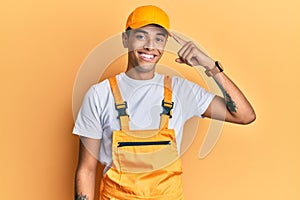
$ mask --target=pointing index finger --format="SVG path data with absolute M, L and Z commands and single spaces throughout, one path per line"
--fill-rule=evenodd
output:
M 188 42 L 186 41 L 185 40 L 181 38 L 177 35 L 174 33 L 172 33 L 172 36 L 176 42 L 183 46 L 184 45 Z

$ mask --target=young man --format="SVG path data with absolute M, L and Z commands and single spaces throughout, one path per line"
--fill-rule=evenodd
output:
M 246 98 L 238 88 L 225 74 L 219 62 L 214 60 L 201 51 L 193 42 L 187 42 L 169 31 L 169 19 L 166 13 L 156 6 L 143 6 L 135 9 L 127 19 L 126 30 L 122 35 L 123 44 L 128 50 L 128 60 L 126 72 L 92 86 L 86 95 L 76 121 L 73 133 L 81 136 L 80 151 L 78 167 L 76 174 L 76 200 L 83 199 L 94 199 L 96 167 L 98 159 L 104 167 L 104 175 L 101 185 L 101 199 L 152 199 L 175 200 L 183 199 L 181 180 L 181 165 L 179 155 L 183 126 L 186 120 L 194 116 L 205 117 L 241 124 L 248 124 L 255 120 L 254 110 Z M 217 96 L 206 91 L 199 86 L 180 77 L 168 77 L 155 72 L 156 65 L 163 54 L 167 40 L 172 37 L 181 45 L 176 62 L 192 66 L 202 65 L 207 75 L 213 78 L 223 93 L 224 97 Z

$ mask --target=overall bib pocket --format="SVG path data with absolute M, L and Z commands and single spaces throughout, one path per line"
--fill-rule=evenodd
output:
M 118 142 L 118 147 L 131 146 L 141 146 L 156 145 L 170 145 L 171 143 L 171 141 L 147 141 L 145 142 Z

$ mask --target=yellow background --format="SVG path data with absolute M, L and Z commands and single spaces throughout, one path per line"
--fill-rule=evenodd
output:
M 78 138 L 71 134 L 73 125 L 72 110 L 72 92 L 77 73 L 82 62 L 94 47 L 109 37 L 122 31 L 128 14 L 137 6 L 147 4 L 155 4 L 167 11 L 171 19 L 172 28 L 193 38 L 205 48 L 213 58 L 222 61 L 226 72 L 241 88 L 252 103 L 257 113 L 257 119 L 253 124 L 246 126 L 225 124 L 221 138 L 212 152 L 203 161 L 197 158 L 204 135 L 200 132 L 191 147 L 183 157 L 185 199 L 222 200 L 251 200 L 255 199 L 292 200 L 300 199 L 300 167 L 299 154 L 300 150 L 299 121 L 299 82 L 300 24 L 299 1 L 293 0 L 263 1 L 259 0 L 243 1 L 234 0 L 222 1 L 209 1 L 189 0 L 179 1 L 163 0 L 159 1 L 125 0 L 97 1 L 93 0 L 81 1 L 60 0 L 44 1 L 19 1 L 13 0 L 0 2 L 0 64 L 1 68 L 0 79 L 1 102 L 0 111 L 0 156 L 1 160 L 0 181 L 1 199 L 59 199 L 63 200 L 72 199 L 74 174 L 77 161 Z

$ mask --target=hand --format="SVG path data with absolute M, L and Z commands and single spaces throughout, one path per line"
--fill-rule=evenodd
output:
M 175 61 L 181 64 L 186 64 L 190 66 L 196 66 L 200 65 L 207 69 L 210 69 L 214 67 L 215 66 L 215 62 L 208 56 L 196 46 L 194 42 L 190 41 L 188 42 L 176 35 L 177 34 L 172 33 L 172 36 L 176 42 L 180 44 L 182 46 L 180 50 L 178 52 L 178 56 L 179 56 Z

